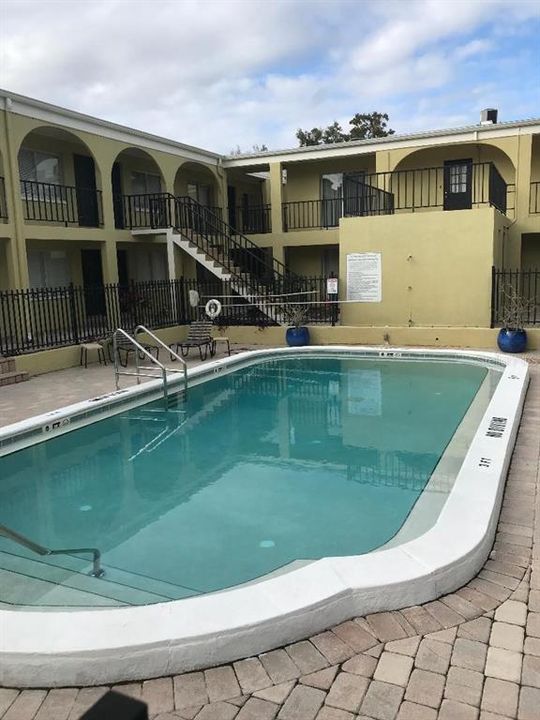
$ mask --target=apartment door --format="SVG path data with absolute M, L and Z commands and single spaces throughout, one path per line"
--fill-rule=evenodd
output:
M 117 250 L 117 256 L 118 278 L 119 285 L 126 288 L 129 284 L 128 259 L 126 250 Z
M 105 315 L 105 296 L 103 284 L 103 279 L 101 259 L 101 251 L 98 249 L 85 249 L 81 251 L 82 271 L 86 312 L 87 316 Z
M 113 207 L 115 224 L 115 228 L 122 229 L 125 227 L 123 202 L 122 189 L 122 169 L 119 162 L 115 162 L 112 168 L 111 179 L 113 198 Z
M 446 161 L 444 165 L 444 210 L 451 210 L 470 209 L 472 206 L 472 159 L 464 159 L 466 160 Z
M 99 213 L 96 189 L 95 168 L 94 161 L 92 157 L 74 154 L 74 172 L 79 226 L 86 227 L 99 227 Z

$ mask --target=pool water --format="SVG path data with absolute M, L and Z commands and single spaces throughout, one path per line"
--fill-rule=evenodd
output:
M 45 546 L 55 548 L 95 546 L 101 549 L 105 580 L 84 577 L 89 559 L 64 557 L 38 558 L 14 543 L 0 537 L 0 601 L 21 604 L 138 604 L 211 592 L 247 582 L 299 560 L 367 553 L 389 542 L 405 522 L 488 372 L 485 367 L 455 362 L 381 360 L 326 356 L 269 359 L 213 378 L 189 389 L 187 399 L 165 410 L 162 400 L 150 403 L 0 458 L 0 522 Z M 51 592 L 51 577 L 64 591 Z

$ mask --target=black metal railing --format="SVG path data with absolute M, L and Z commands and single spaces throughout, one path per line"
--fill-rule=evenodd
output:
M 5 188 L 5 182 L 4 177 L 0 177 L 0 220 L 7 220 L 8 216 L 6 197 Z
M 491 327 L 507 324 L 509 318 L 516 324 L 527 326 L 540 325 L 540 269 L 521 269 L 513 270 L 492 268 Z
M 285 231 L 297 229 L 326 228 L 338 226 L 340 217 L 384 215 L 400 212 L 412 212 L 430 209 L 465 209 L 487 205 L 495 207 L 503 213 L 507 212 L 508 186 L 493 163 L 487 162 L 468 165 L 463 189 L 457 204 L 451 204 L 452 195 L 448 191 L 450 183 L 449 166 L 366 174 L 361 181 L 349 181 L 346 196 L 333 199 L 300 201 L 283 203 L 283 222 Z
M 112 284 L 97 286 L 69 286 L 0 291 L 0 356 L 9 356 L 66 346 L 108 337 L 119 326 L 131 332 L 139 323 L 153 329 L 183 325 L 204 317 L 204 307 L 209 298 L 218 297 L 222 305 L 222 311 L 214 323 L 219 326 L 253 325 L 261 327 L 276 325 L 275 316 L 287 321 L 282 295 L 285 292 L 306 292 L 289 298 L 292 303 L 308 299 L 304 320 L 306 324 L 332 324 L 338 320 L 338 305 L 328 301 L 325 278 L 296 278 L 293 285 L 278 281 L 270 288 L 266 299 L 246 298 L 239 294 L 236 281 L 201 282 L 195 279 L 180 279 L 175 280 L 133 282 L 128 285 Z M 196 308 L 190 305 L 190 290 L 197 290 L 200 299 Z M 269 314 L 270 303 L 275 310 Z
M 255 290 L 260 293 L 260 285 L 266 285 L 287 278 L 294 278 L 295 274 L 290 272 L 285 265 L 226 222 L 211 209 L 200 204 L 189 197 L 175 197 L 167 193 L 137 196 L 124 196 L 124 226 L 131 229 L 144 228 L 163 228 L 172 227 L 200 249 L 211 259 L 217 262 L 235 277 L 238 287 L 242 287 L 246 292 Z
M 115 228 L 138 229 L 158 229 L 172 227 L 174 216 L 174 196 L 164 192 L 158 193 L 123 195 L 114 196 Z M 208 212 L 221 219 L 222 211 L 220 207 L 214 206 L 204 206 Z
M 529 214 L 536 214 L 540 213 L 540 181 L 535 181 L 530 183 L 529 209 Z
M 24 220 L 60 223 L 66 225 L 78 225 L 84 227 L 98 227 L 103 225 L 102 194 L 100 190 L 49 183 L 21 180 L 20 182 Z
M 255 206 L 241 206 L 228 209 L 229 217 L 229 223 L 233 228 L 237 228 L 240 233 L 249 234 L 261 234 L 271 232 L 271 206 L 268 204 Z

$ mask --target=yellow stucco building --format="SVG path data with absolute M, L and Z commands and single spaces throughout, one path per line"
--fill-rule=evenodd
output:
M 540 119 L 499 123 L 492 119 L 464 128 L 229 157 L 128 128 L 8 92 L 0 91 L 0 291 L 69 285 L 82 286 L 216 276 L 223 279 L 261 282 L 261 267 L 279 280 L 289 272 L 312 276 L 339 276 L 339 298 L 359 300 L 342 306 L 340 324 L 345 327 L 488 328 L 490 324 L 492 268 L 540 268 Z M 352 285 L 362 257 L 378 260 L 378 296 L 366 297 Z M 213 219 L 211 233 L 201 229 L 201 206 Z

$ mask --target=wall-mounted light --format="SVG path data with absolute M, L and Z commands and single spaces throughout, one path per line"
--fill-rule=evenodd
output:
M 287 183 L 287 169 L 282 169 L 281 172 L 281 177 L 282 185 L 286 185 Z

